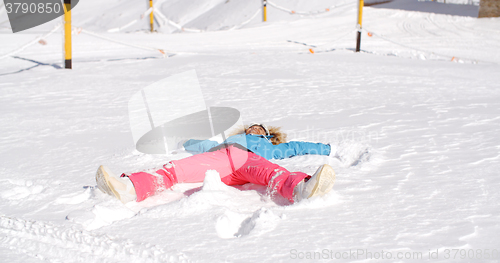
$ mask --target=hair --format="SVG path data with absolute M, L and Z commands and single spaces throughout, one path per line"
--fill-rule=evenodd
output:
M 286 140 L 287 134 L 281 131 L 281 127 L 271 126 L 267 126 L 268 129 L 271 136 L 270 140 L 273 145 L 276 145 L 287 142 Z M 239 126 L 241 127 L 235 129 L 229 136 L 231 136 L 245 133 L 246 131 L 249 127 L 249 125 L 245 125 L 243 126 Z

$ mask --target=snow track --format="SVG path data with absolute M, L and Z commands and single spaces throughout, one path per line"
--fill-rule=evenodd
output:
M 189 262 L 186 256 L 180 253 L 165 252 L 164 250 L 153 245 L 143 243 L 139 244 L 123 239 L 113 239 L 106 235 L 98 235 L 87 231 L 64 227 L 36 221 L 27 221 L 22 219 L 0 216 L 0 246 L 24 254 L 43 260 L 51 262 L 153 262 Z
M 451 30 L 446 27 L 441 26 L 440 23 L 441 22 L 436 21 L 436 15 L 431 13 L 427 16 L 426 20 L 433 24 L 438 30 L 442 32 L 443 31 L 451 33 L 456 36 L 460 36 L 461 35 L 457 32 L 453 30 Z

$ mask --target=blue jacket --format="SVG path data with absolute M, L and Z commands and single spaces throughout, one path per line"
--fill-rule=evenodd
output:
M 273 145 L 269 140 L 272 136 L 237 134 L 226 139 L 225 143 L 230 144 L 238 144 L 248 149 L 254 153 L 267 159 L 282 159 L 300 155 L 312 154 L 325 155 L 330 155 L 330 145 L 328 144 L 294 141 Z M 197 140 L 191 139 L 184 143 L 183 145 L 186 151 L 193 153 L 201 153 L 209 151 L 211 148 L 221 145 L 217 142 L 208 140 Z

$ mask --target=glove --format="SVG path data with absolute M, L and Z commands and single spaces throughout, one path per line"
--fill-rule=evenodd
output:
M 189 139 L 186 139 L 179 141 L 177 145 L 177 148 L 176 149 L 180 150 L 184 150 L 184 145 L 188 140 Z
M 176 147 L 172 152 L 172 154 L 177 154 L 177 153 L 185 151 L 185 149 L 183 145 L 189 140 L 184 139 L 186 140 L 182 140 L 178 142 Z
M 329 144 L 330 146 L 330 152 L 329 157 L 336 158 L 338 158 L 339 157 L 338 152 L 338 147 L 337 145 Z

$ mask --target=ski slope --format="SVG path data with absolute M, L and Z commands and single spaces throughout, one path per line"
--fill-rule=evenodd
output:
M 473 17 L 374 7 L 364 7 L 361 53 L 354 53 L 357 8 L 354 1 L 272 1 L 278 5 L 294 10 L 309 12 L 335 6 L 328 12 L 310 16 L 293 15 L 268 6 L 268 22 L 262 24 L 260 15 L 238 29 L 233 27 L 248 20 L 259 9 L 259 1 L 184 1 L 165 0 L 159 8 L 165 16 L 183 27 L 201 29 L 201 33 L 181 32 L 171 25 L 160 27 L 157 33 L 149 33 L 146 19 L 139 19 L 147 7 L 146 1 L 116 0 L 102 2 L 81 0 L 73 13 L 73 70 L 61 70 L 61 31 L 44 38 L 45 45 L 36 44 L 0 60 L 0 262 L 419 262 L 498 262 L 500 255 L 500 210 L 499 206 L 500 130 L 500 39 L 499 18 L 478 19 Z M 104 164 L 119 173 L 155 167 L 189 154 L 147 155 L 135 150 L 127 112 L 128 102 L 132 95 L 157 80 L 193 69 L 196 73 L 207 105 L 232 107 L 239 110 L 245 122 L 259 122 L 282 127 L 288 134 L 288 139 L 339 144 L 348 162 L 324 156 L 305 156 L 273 161 L 290 170 L 313 173 L 320 164 L 329 163 L 337 173 L 336 185 L 329 195 L 293 204 L 267 194 L 265 187 L 247 185 L 236 188 L 223 185 L 215 174 L 208 174 L 205 183 L 180 185 L 142 202 L 123 204 L 97 190 L 94 175 L 99 165 Z M 59 20 L 13 35 L 4 24 L 0 24 L 0 56 L 13 51 L 54 28 Z M 120 32 L 107 32 L 135 20 L 139 21 Z M 113 42 L 85 33 L 82 29 L 119 42 Z M 358 153 L 366 148 L 370 151 L 358 160 Z M 0 22 L 7 18 L 5 13 L 0 13 Z M 165 58 L 157 49 L 165 50 Z

